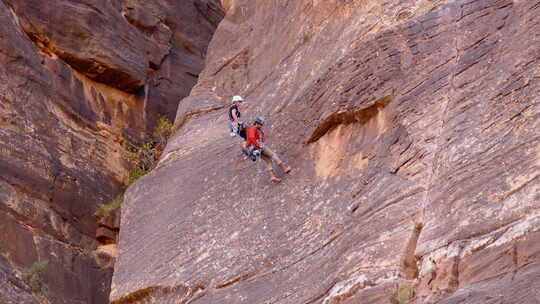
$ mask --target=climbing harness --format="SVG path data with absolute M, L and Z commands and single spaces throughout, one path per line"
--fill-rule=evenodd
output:
M 246 149 L 248 150 L 243 150 L 246 155 L 247 156 L 254 162 L 256 162 L 260 157 L 262 153 L 262 151 L 261 149 L 254 146 L 251 146 Z

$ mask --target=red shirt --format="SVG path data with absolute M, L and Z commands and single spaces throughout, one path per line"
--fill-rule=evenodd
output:
M 247 140 L 246 138 L 247 145 L 248 147 L 252 145 L 253 145 L 258 148 L 262 148 L 261 143 L 260 145 L 259 140 L 264 141 L 264 138 L 262 133 L 256 126 L 253 126 L 246 128 L 246 134 Z

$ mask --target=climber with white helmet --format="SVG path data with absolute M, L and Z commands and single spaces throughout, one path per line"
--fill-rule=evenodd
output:
M 278 183 L 282 180 L 276 176 L 273 169 L 272 162 L 273 161 L 282 169 L 285 174 L 288 174 L 292 169 L 284 163 L 278 156 L 278 155 L 269 148 L 264 142 L 264 135 L 262 128 L 266 122 L 263 117 L 257 117 L 254 122 L 253 126 L 251 126 L 245 129 L 246 137 L 246 141 L 243 147 L 245 153 L 250 156 L 259 155 L 264 160 L 267 165 L 272 182 Z M 251 159 L 256 161 L 256 157 Z
M 232 104 L 229 108 L 228 114 L 229 120 L 230 136 L 242 136 L 245 140 L 245 134 L 246 133 L 242 132 L 243 126 L 243 122 L 240 120 L 241 116 L 240 107 L 244 100 L 241 96 L 235 95 L 232 99 Z

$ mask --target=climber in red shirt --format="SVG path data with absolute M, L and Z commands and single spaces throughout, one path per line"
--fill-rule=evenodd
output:
M 259 127 L 260 125 L 258 124 L 254 124 L 256 125 L 246 128 L 246 142 L 244 146 L 247 148 L 251 145 L 253 145 L 257 148 L 262 149 L 262 142 L 264 142 L 264 135 L 260 129 Z M 260 140 L 261 142 L 258 141 Z
M 254 122 L 253 126 L 246 128 L 246 141 L 244 145 L 244 151 L 247 151 L 250 146 L 253 146 L 261 151 L 261 157 L 267 165 L 272 182 L 278 183 L 282 180 L 275 176 L 273 168 L 272 163 L 273 160 L 287 175 L 291 171 L 290 167 L 285 165 L 283 161 L 279 158 L 277 154 L 271 150 L 268 146 L 264 144 L 264 134 L 261 128 L 265 124 L 265 120 L 261 117 L 257 117 Z

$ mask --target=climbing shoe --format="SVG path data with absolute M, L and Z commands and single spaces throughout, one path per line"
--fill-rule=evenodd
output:
M 273 183 L 277 183 L 281 182 L 281 179 L 277 177 L 276 176 L 273 169 L 269 169 L 269 173 L 271 178 L 271 180 Z
M 291 167 L 287 166 L 283 163 L 281 163 L 280 165 L 279 163 L 279 167 L 283 170 L 283 172 L 286 174 L 290 173 L 291 169 Z
M 271 181 L 274 183 L 280 183 L 281 181 L 281 179 L 277 177 L 275 177 L 275 176 L 271 178 Z

